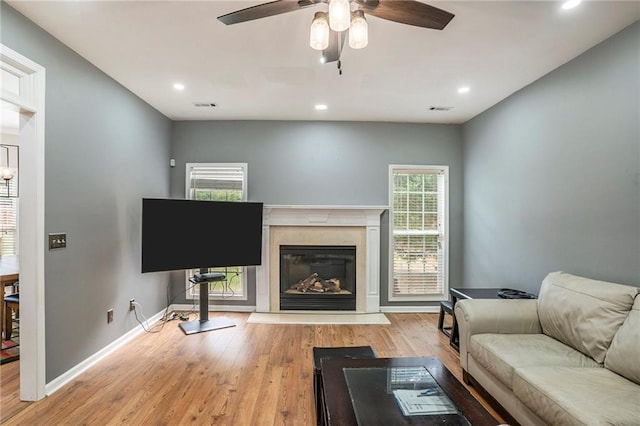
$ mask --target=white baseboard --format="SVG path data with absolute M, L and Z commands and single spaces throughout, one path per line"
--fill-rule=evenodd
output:
M 144 332 L 143 326 L 139 325 L 86 359 L 51 381 L 45 385 L 45 395 L 49 396 L 55 392 L 92 366 L 124 345 L 135 337 Z M 148 319 L 148 324 L 154 324 L 161 319 L 165 312 L 164 308 L 160 312 Z
M 256 306 L 242 305 L 215 305 L 209 304 L 208 311 L 211 312 L 216 312 L 220 311 L 229 312 L 256 312 Z M 169 312 L 174 311 L 190 311 L 199 312 L 199 305 L 187 304 L 172 304 L 169 308 Z
M 440 307 L 438 306 L 380 306 L 380 311 L 386 313 L 439 313 Z

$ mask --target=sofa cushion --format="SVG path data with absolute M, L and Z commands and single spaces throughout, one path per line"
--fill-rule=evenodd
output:
M 640 296 L 637 296 L 632 309 L 625 320 L 623 324 L 615 335 L 611 344 L 607 352 L 604 365 L 607 368 L 640 385 Z
M 538 311 L 543 333 L 569 345 L 603 364 L 608 349 L 613 337 L 627 317 L 639 288 L 589 279 L 561 272 L 555 272 L 547 275 L 542 284 L 538 301 Z
M 511 390 L 514 368 L 529 366 L 551 366 L 556 365 L 560 366 L 591 367 L 599 367 L 597 362 L 570 347 L 544 334 L 478 334 L 471 337 L 469 351 L 475 361 L 495 376 L 506 386 Z
M 515 370 L 513 390 L 518 399 L 547 423 L 551 425 L 638 425 L 640 417 L 640 388 L 632 382 L 604 368 L 548 367 L 526 367 Z

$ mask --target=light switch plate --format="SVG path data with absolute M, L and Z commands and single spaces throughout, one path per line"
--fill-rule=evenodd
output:
M 49 250 L 61 248 L 66 248 L 67 240 L 67 234 L 65 233 L 51 233 L 53 234 L 49 234 Z

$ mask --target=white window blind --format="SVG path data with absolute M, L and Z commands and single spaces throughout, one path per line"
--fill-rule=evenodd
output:
M 5 256 L 18 255 L 17 244 L 17 198 L 8 198 L 0 196 L 0 255 Z M 3 181 L 0 185 L 4 185 Z
M 188 198 L 197 200 L 214 201 L 246 201 L 247 197 L 247 163 L 200 163 L 196 164 L 188 163 L 186 169 L 186 191 Z M 246 299 L 246 290 L 245 267 L 227 267 L 225 268 L 210 268 L 208 272 L 223 272 L 227 277 L 226 281 L 212 282 L 209 286 L 209 297 L 213 299 L 225 299 L 229 298 Z M 199 286 L 194 286 L 187 280 L 186 284 L 189 296 L 196 299 L 199 294 Z M 187 278 L 200 271 L 187 271 Z M 212 242 L 212 244 L 224 244 L 224 242 Z
M 189 195 L 191 199 L 217 201 L 242 201 L 246 199 L 245 194 L 245 185 L 246 165 L 229 165 L 217 164 L 215 165 L 193 165 L 190 167 L 189 180 Z
M 391 166 L 390 178 L 392 251 L 392 280 L 390 284 L 390 300 L 397 300 L 412 296 L 416 299 L 428 300 L 431 296 L 444 296 L 448 292 L 447 273 L 447 177 L 448 171 L 447 167 L 413 166 Z

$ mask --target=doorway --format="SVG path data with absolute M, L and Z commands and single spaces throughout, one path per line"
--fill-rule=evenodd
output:
M 45 238 L 44 227 L 44 116 L 45 68 L 3 45 L 0 45 L 0 98 L 2 105 L 17 113 L 16 143 L 21 147 L 18 167 L 19 185 L 18 232 L 19 252 L 20 306 L 20 399 L 24 401 L 36 401 L 44 398 L 46 381 L 45 370 L 44 275 Z

